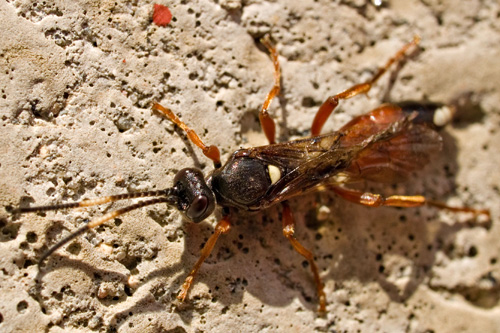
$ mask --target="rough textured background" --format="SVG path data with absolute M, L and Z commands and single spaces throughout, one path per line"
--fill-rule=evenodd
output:
M 163 29 L 151 23 L 153 3 L 145 1 L 45 1 L 9 0 L 0 2 L 0 111 L 0 203 L 0 331 L 107 331 L 178 332 L 217 331 L 500 332 L 500 172 L 500 89 L 500 6 L 496 0 L 391 0 L 378 7 L 365 0 L 323 1 L 241 1 L 235 0 L 161 1 L 170 8 L 175 19 Z M 422 35 L 421 51 L 384 77 L 369 94 L 343 103 L 326 126 L 329 131 L 382 102 L 409 100 L 458 103 L 462 115 L 444 134 L 445 150 L 430 166 L 406 183 L 388 187 L 365 183 L 365 187 L 386 194 L 420 193 L 455 204 L 490 208 L 492 222 L 424 207 L 419 209 L 364 208 L 323 193 L 294 201 L 298 238 L 315 253 L 326 285 L 328 315 L 319 318 L 314 284 L 308 267 L 281 235 L 280 207 L 249 216 L 234 216 L 234 231 L 222 238 L 200 273 L 186 303 L 179 306 L 174 300 L 182 282 L 214 227 L 215 216 L 198 225 L 185 223 L 174 209 L 162 206 L 144 208 L 105 225 L 73 241 L 50 258 L 45 270 L 38 274 L 36 263 L 44 249 L 89 219 L 119 206 L 13 217 L 2 207 L 68 201 L 135 190 L 168 188 L 177 170 L 194 165 L 208 173 L 213 166 L 172 124 L 150 110 L 154 100 L 172 108 L 209 143 L 220 146 L 225 160 L 239 146 L 266 143 L 258 124 L 257 112 L 272 83 L 272 64 L 264 49 L 255 40 L 270 31 L 281 56 L 283 91 L 272 105 L 272 115 L 278 120 L 281 139 L 307 135 L 314 113 L 325 98 L 367 78 L 415 34 Z

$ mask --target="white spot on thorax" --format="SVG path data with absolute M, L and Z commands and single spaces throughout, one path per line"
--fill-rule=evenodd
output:
M 271 184 L 275 184 L 281 177 L 281 172 L 279 168 L 273 165 L 268 165 L 268 172 L 271 180 Z

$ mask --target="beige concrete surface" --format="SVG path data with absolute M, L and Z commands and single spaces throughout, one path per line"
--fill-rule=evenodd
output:
M 152 24 L 152 1 L 43 1 L 9 0 L 0 3 L 0 332 L 313 332 L 500 332 L 500 19 L 500 4 L 493 0 L 386 0 L 379 7 L 366 0 L 240 1 L 236 0 L 160 1 L 171 9 L 174 20 L 164 28 Z M 389 194 L 420 194 L 452 204 L 491 209 L 492 221 L 426 207 L 409 209 L 359 207 L 329 194 L 311 195 L 291 201 L 297 222 L 297 238 L 315 253 L 327 295 L 327 314 L 319 317 L 314 283 L 308 266 L 282 236 L 279 206 L 251 215 L 233 215 L 234 230 L 222 237 L 200 272 L 185 304 L 174 301 L 181 285 L 217 221 L 217 214 L 197 225 L 184 221 L 174 208 L 160 205 L 134 211 L 83 235 L 52 255 L 40 272 L 37 266 L 38 257 L 51 245 L 89 220 L 123 204 L 88 209 L 11 216 L 10 209 L 21 204 L 40 205 L 170 186 L 175 173 L 182 168 L 197 166 L 207 175 L 213 165 L 179 130 L 150 109 L 154 100 L 170 107 L 208 143 L 219 146 L 224 161 L 239 147 L 266 143 L 258 122 L 258 110 L 273 82 L 271 60 L 256 40 L 270 32 L 281 57 L 283 91 L 271 106 L 271 115 L 277 120 L 280 140 L 306 136 L 318 107 L 325 98 L 366 79 L 416 33 L 422 37 L 421 49 L 381 79 L 368 95 L 343 102 L 324 128 L 332 131 L 354 117 L 384 102 L 427 101 L 458 104 L 460 112 L 456 121 L 443 132 L 444 151 L 406 183 L 394 185 L 360 184 L 360 188 Z

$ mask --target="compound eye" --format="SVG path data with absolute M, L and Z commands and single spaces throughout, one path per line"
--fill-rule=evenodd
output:
M 197 222 L 201 221 L 200 219 L 205 213 L 207 209 L 209 204 L 208 199 L 205 195 L 200 194 L 192 201 L 189 207 L 185 213 L 187 217 L 195 222 Z

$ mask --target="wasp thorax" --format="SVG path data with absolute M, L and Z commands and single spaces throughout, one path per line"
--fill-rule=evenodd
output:
M 267 191 L 272 184 L 269 174 L 268 167 L 265 163 L 257 159 L 244 158 L 233 158 L 223 167 L 213 173 L 211 181 L 212 188 L 220 200 L 225 204 L 229 206 L 235 206 L 247 209 L 248 205 L 257 202 Z
M 214 211 L 216 202 L 214 194 L 207 185 L 204 177 L 201 171 L 193 168 L 185 168 L 178 172 L 174 179 L 174 189 L 175 195 L 178 199 L 177 206 L 178 210 L 183 213 L 184 216 L 191 221 L 197 223 L 202 221 L 210 215 Z

